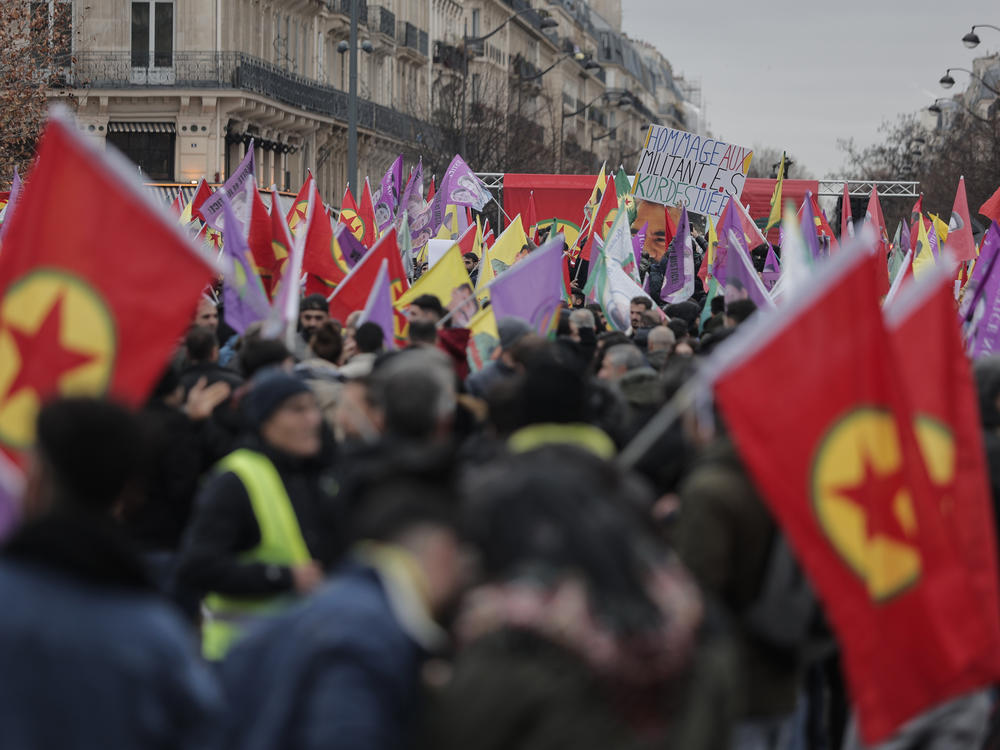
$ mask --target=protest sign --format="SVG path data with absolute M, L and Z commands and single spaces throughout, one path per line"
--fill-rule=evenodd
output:
M 753 153 L 751 149 L 663 126 L 651 125 L 639 160 L 633 187 L 636 198 L 666 205 L 684 205 L 688 211 L 719 218 L 730 196 L 740 198 Z

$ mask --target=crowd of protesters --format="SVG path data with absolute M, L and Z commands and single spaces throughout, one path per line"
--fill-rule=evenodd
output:
M 632 300 L 630 332 L 607 331 L 601 310 L 575 289 L 550 338 L 515 318 L 498 320 L 499 344 L 487 366 L 470 375 L 463 357 L 438 336 L 445 310 L 433 296 L 412 302 L 407 347 L 384 351 L 385 333 L 375 323 L 330 319 L 323 297 L 303 298 L 295 342 L 267 339 L 255 327 L 236 337 L 206 297 L 176 355 L 139 414 L 103 401 L 66 397 L 42 408 L 20 526 L 5 543 L 0 560 L 0 666 L 0 743 L 3 747 L 450 749 L 663 748 L 858 748 L 833 638 L 808 587 L 783 592 L 808 608 L 809 627 L 789 638 L 766 595 L 786 546 L 717 420 L 689 418 L 674 423 L 631 471 L 618 467 L 613 458 L 695 371 L 697 363 L 754 311 L 752 303 L 714 301 L 701 324 L 703 297 L 657 310 L 645 296 Z M 919 742 L 891 747 L 982 747 L 989 729 L 992 700 L 983 692 L 946 705 Z M 996 454 L 1000 361 L 978 363 L 987 447 Z

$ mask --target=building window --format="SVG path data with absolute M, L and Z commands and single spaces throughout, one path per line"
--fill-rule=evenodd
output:
M 155 132 L 168 130 L 173 131 L 173 127 L 157 124 L 110 123 L 106 142 L 116 147 L 140 169 L 144 178 L 153 181 L 174 181 L 174 176 L 175 132 Z
M 174 35 L 174 4 L 172 0 L 144 0 L 131 3 L 131 50 L 132 68 L 169 68 L 173 67 Z
M 476 37 L 480 36 L 480 9 L 472 9 L 471 22 L 471 36 Z
M 472 75 L 472 86 L 471 99 L 473 104 L 478 104 L 480 101 L 481 75 L 477 73 Z

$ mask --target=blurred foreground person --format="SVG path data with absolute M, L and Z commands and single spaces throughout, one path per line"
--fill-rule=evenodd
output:
M 467 593 L 456 622 L 457 655 L 452 679 L 438 691 L 428 716 L 424 746 L 435 750 L 594 749 L 641 747 L 718 748 L 727 728 L 722 708 L 715 695 L 714 717 L 697 729 L 687 725 L 687 717 L 699 713 L 684 706 L 689 693 L 685 677 L 694 655 L 696 634 L 703 612 L 695 586 L 676 560 L 650 532 L 629 502 L 634 488 L 611 466 L 577 447 L 548 445 L 479 469 L 466 488 L 469 536 L 481 555 L 484 582 Z
M 336 748 L 340 750 L 393 750 L 410 745 L 418 716 L 421 668 L 427 655 L 446 644 L 446 632 L 438 623 L 452 610 L 463 581 L 462 549 L 455 528 L 450 490 L 399 476 L 373 489 L 360 501 L 364 509 L 357 526 L 363 540 L 339 575 L 308 601 L 251 634 L 232 651 L 222 668 L 231 709 L 223 747 L 298 750 Z
M 0 626 L 0 734 L 4 748 L 213 748 L 212 735 L 222 699 L 211 675 L 197 656 L 194 638 L 173 610 L 159 598 L 141 563 L 110 520 L 111 510 L 139 485 L 143 443 L 137 419 L 118 406 L 90 399 L 68 399 L 48 404 L 39 414 L 36 446 L 24 494 L 24 522 L 0 552 L 0 597 L 4 603 Z
M 181 553 L 179 575 L 182 584 L 203 594 L 203 654 L 210 659 L 220 659 L 251 622 L 275 615 L 294 600 L 294 594 L 307 594 L 321 584 L 324 570 L 338 559 L 342 546 L 335 504 L 336 483 L 328 475 L 323 446 L 322 416 L 315 396 L 302 381 L 277 369 L 257 374 L 241 404 L 244 415 L 253 432 L 244 437 L 244 446 L 224 457 L 199 497 L 196 513 Z

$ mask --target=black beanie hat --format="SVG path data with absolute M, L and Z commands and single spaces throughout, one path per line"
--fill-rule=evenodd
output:
M 248 424 L 255 429 L 259 429 L 278 408 L 289 398 L 304 392 L 311 392 L 309 388 L 302 380 L 276 368 L 268 368 L 252 380 L 250 389 L 242 399 L 241 407 Z

